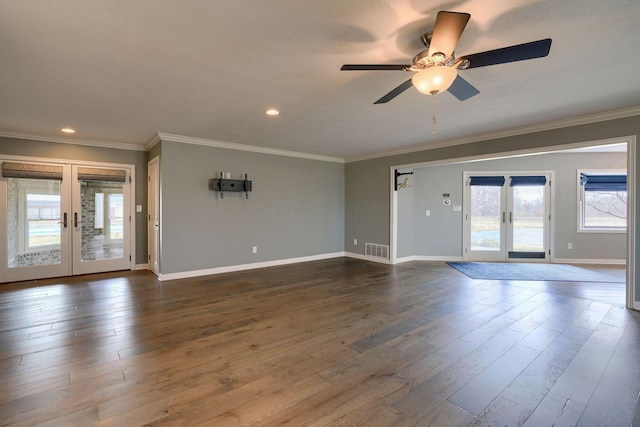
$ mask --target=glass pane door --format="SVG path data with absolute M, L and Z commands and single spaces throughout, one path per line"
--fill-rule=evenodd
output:
M 0 223 L 4 229 L 2 234 L 3 242 L 1 270 L 3 281 L 28 280 L 45 277 L 65 276 L 69 274 L 69 255 L 70 249 L 68 223 L 68 192 L 64 190 L 63 179 L 46 179 L 9 177 L 0 179 L 0 190 L 1 206 Z M 68 176 L 68 169 L 63 173 Z
M 509 247 L 508 258 L 516 260 L 529 259 L 547 259 L 547 240 L 549 219 L 548 214 L 546 176 L 542 184 L 533 182 L 527 185 L 512 185 L 509 197 L 510 202 L 509 221 Z M 524 179 L 528 177 L 518 177 Z
M 492 182 L 487 178 L 498 178 L 496 177 L 472 177 L 471 183 L 468 187 L 468 210 L 467 216 L 468 230 L 467 234 L 468 238 L 464 257 L 476 260 L 493 261 L 505 260 L 504 210 L 504 178 Z M 473 178 L 483 178 L 474 182 Z
M 119 169 L 86 167 L 72 164 L 20 163 L 3 161 L 0 179 L 0 282 L 28 280 L 43 278 L 129 269 L 131 265 L 130 250 L 131 223 L 129 170 L 124 168 Z
M 506 174 L 489 176 L 479 175 L 465 176 L 465 213 L 464 230 L 465 242 L 463 259 L 473 261 L 545 260 L 549 259 L 548 246 L 549 236 L 549 174 L 531 175 L 514 175 Z
M 78 178 L 76 168 L 74 168 L 73 180 L 75 189 L 74 194 L 73 222 L 74 236 L 74 261 L 73 268 L 74 274 L 81 274 L 122 269 L 128 269 L 130 265 L 128 244 L 129 222 L 129 203 L 128 199 L 129 183 Z

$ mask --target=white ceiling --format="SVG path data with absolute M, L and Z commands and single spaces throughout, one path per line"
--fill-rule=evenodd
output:
M 502 1 L 352 0 L 121 0 L 99 1 L 73 0 L 0 0 L 0 131 L 61 138 L 60 128 L 69 126 L 78 130 L 70 139 L 144 145 L 158 132 L 197 138 L 350 159 L 420 146 L 441 145 L 464 138 L 640 105 L 640 0 L 506 0 Z M 431 135 L 432 100 L 412 88 L 387 104 L 373 105 L 374 101 L 410 77 L 405 71 L 338 71 L 344 63 L 408 63 L 423 48 L 418 37 L 432 28 L 438 10 L 469 12 L 472 17 L 456 48 L 458 56 L 550 37 L 554 40 L 547 58 L 460 71 L 464 78 L 480 90 L 480 94 L 462 103 L 447 92 L 436 97 L 437 134 Z M 268 107 L 277 107 L 282 113 L 274 119 L 263 114 Z

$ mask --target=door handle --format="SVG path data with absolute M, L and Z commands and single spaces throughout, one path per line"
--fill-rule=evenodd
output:
M 78 214 L 76 211 L 74 214 L 74 227 L 77 228 L 78 226 L 78 224 L 82 223 L 82 221 L 78 221 Z
M 512 221 L 512 211 L 510 211 L 509 214 L 509 222 L 511 225 Z
M 63 220 L 58 222 L 58 224 L 63 224 L 63 227 L 66 228 L 67 228 L 67 212 L 63 213 Z
M 502 222 L 505 223 L 506 221 L 506 214 L 503 210 L 502 215 Z

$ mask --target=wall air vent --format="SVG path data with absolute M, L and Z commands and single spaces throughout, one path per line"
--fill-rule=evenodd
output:
M 382 258 L 389 259 L 389 245 L 384 245 L 372 243 L 365 243 L 365 255 Z

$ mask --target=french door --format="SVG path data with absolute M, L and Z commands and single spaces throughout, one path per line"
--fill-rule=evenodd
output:
M 549 261 L 550 257 L 549 245 L 550 237 L 550 201 L 551 173 L 519 174 L 493 174 L 465 173 L 464 251 L 462 259 L 477 261 Z
M 0 183 L 0 282 L 14 281 L 119 270 L 130 268 L 130 171 L 126 168 L 103 167 L 68 164 L 62 164 L 3 162 Z

